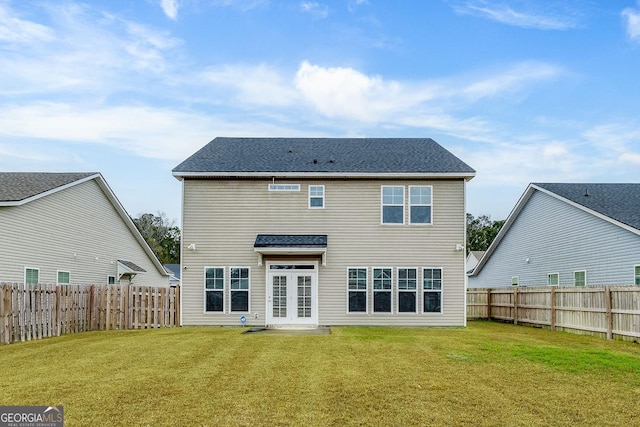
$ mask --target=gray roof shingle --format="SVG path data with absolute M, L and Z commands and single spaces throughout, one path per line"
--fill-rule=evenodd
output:
M 534 185 L 552 192 L 562 197 L 594 211 L 607 216 L 619 222 L 640 230 L 640 184 L 626 183 L 532 183 Z
M 16 172 L 0 172 L 0 202 L 18 202 L 76 181 L 97 174 L 96 172 L 88 173 L 68 173 Z
M 253 247 L 259 248 L 272 247 L 302 247 L 307 248 L 311 247 L 322 248 L 327 248 L 327 234 L 317 235 L 286 235 L 264 234 L 258 234 Z
M 231 173 L 279 172 L 322 173 L 456 173 L 472 176 L 476 171 L 430 138 L 237 138 L 217 137 L 173 169 L 174 175 L 197 173 L 209 174 L 218 172 Z

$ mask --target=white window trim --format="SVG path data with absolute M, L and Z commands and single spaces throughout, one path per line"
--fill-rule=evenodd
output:
M 203 290 L 203 314 L 214 315 L 226 314 L 227 310 L 226 297 L 227 279 L 226 274 L 226 268 L 223 266 L 204 266 L 203 271 L 203 284 L 202 282 Z M 221 292 L 218 290 L 208 290 L 206 287 L 206 270 L 213 268 L 223 269 L 223 287 L 222 291 L 223 297 L 223 311 L 208 311 L 206 307 L 206 300 L 208 291 Z
M 36 270 L 38 273 L 38 284 L 40 281 L 40 269 L 38 268 L 30 267 L 26 267 L 24 268 L 23 277 L 23 283 L 26 287 L 27 283 L 27 270 Z
M 56 273 L 56 284 L 59 285 L 67 285 L 71 284 L 71 278 L 70 271 L 66 270 L 57 270 Z M 63 272 L 61 273 L 67 273 L 69 276 L 69 283 L 61 283 L 58 281 L 59 277 L 59 273 Z
M 585 270 L 574 270 L 573 275 L 573 285 L 582 287 L 582 286 L 586 287 L 587 285 L 587 271 Z M 579 273 L 582 272 L 584 273 L 584 285 L 576 285 L 576 273 Z
M 559 286 L 560 284 L 560 277 L 559 272 L 554 272 L 556 273 L 548 273 L 548 278 L 547 285 L 550 286 Z M 551 285 L 551 281 L 550 279 L 553 275 L 557 276 L 557 285 Z
M 268 191 L 273 192 L 299 192 L 301 188 L 300 184 L 288 184 L 280 183 L 282 184 L 270 183 L 272 184 L 268 184 Z
M 421 296 L 422 314 L 431 315 L 442 315 L 444 310 L 444 282 L 445 284 L 444 275 L 444 267 L 423 267 L 421 271 L 421 278 L 422 282 L 421 291 L 422 289 Z M 440 270 L 440 275 L 441 287 L 439 290 L 431 289 L 424 289 L 424 274 L 425 270 Z M 438 291 L 440 294 L 440 312 L 426 312 L 424 305 L 424 293 L 433 293 Z
M 401 266 L 396 268 L 396 291 L 398 295 L 397 302 L 396 313 L 401 315 L 405 315 L 418 314 L 420 309 L 419 308 L 419 304 L 418 298 L 421 281 L 419 275 L 420 269 L 417 267 L 405 267 Z M 400 300 L 399 296 L 400 292 L 411 292 L 411 290 L 401 289 L 399 288 L 400 280 L 399 276 L 400 270 L 405 270 L 403 269 L 415 270 L 416 274 L 416 287 L 413 291 L 415 294 L 415 312 L 401 312 L 399 306 Z
M 640 286 L 640 284 L 636 284 L 636 269 L 640 268 L 640 264 L 636 264 L 635 266 L 634 264 L 633 275 L 633 284 L 636 285 Z
M 116 285 L 117 284 L 117 280 L 115 275 L 108 275 L 107 278 L 107 282 L 106 280 L 107 285 L 110 285 L 109 280 L 109 278 L 113 277 L 114 281 L 113 285 Z
M 228 270 L 228 314 L 244 314 L 251 313 L 251 268 L 248 266 L 230 266 Z M 247 276 L 248 284 L 248 289 L 231 289 L 232 276 L 231 271 L 234 269 L 248 269 L 248 278 Z M 247 296 L 248 302 L 246 311 L 236 311 L 232 310 L 231 300 L 231 296 L 232 292 L 247 292 Z
M 392 226 L 401 226 L 406 224 L 406 211 L 405 207 L 406 203 L 406 189 L 404 185 L 382 185 L 380 192 L 380 221 L 381 225 Z M 384 188 L 396 188 L 398 187 L 402 187 L 403 201 L 402 205 L 396 204 L 389 204 L 385 205 L 383 201 L 384 199 Z M 384 223 L 384 206 L 402 206 L 402 223 Z
M 394 293 L 394 267 L 376 267 L 371 268 L 371 314 L 376 315 L 388 316 L 394 313 L 394 300 L 395 302 Z M 374 279 L 375 281 L 374 272 L 377 269 L 386 269 L 391 270 L 391 288 L 388 290 L 375 290 L 374 287 Z M 389 292 L 391 296 L 390 301 L 390 312 L 375 312 L 375 299 L 374 297 L 376 292 Z
M 422 226 L 433 226 L 434 212 L 433 203 L 434 193 L 432 185 L 409 185 L 408 195 L 407 199 L 407 203 L 408 209 L 407 208 L 408 221 L 409 225 Z M 429 187 L 431 190 L 431 204 L 411 204 L 411 188 L 415 187 L 420 187 L 418 188 Z M 428 206 L 431 208 L 430 223 L 415 223 L 411 222 L 411 206 Z
M 520 286 L 519 281 L 519 276 L 512 276 L 511 285 L 512 286 Z M 515 280 L 515 284 L 514 282 Z
M 308 187 L 308 208 L 311 209 L 325 209 L 326 202 L 325 193 L 325 185 L 311 184 Z M 312 196 L 311 193 L 311 188 L 314 187 L 321 187 L 322 189 L 322 196 Z M 311 199 L 314 198 L 321 198 L 322 200 L 322 206 L 312 206 L 311 203 Z
M 349 315 L 362 315 L 369 314 L 369 297 L 370 279 L 369 281 L 370 276 L 368 267 L 362 266 L 348 266 L 346 269 L 346 313 Z M 349 273 L 351 269 L 364 269 L 366 273 L 366 280 L 365 284 L 366 286 L 365 290 L 349 290 Z M 353 312 L 349 310 L 349 292 L 360 292 L 365 294 L 365 311 L 359 312 Z

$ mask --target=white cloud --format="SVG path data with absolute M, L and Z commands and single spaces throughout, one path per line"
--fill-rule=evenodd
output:
M 300 8 L 303 12 L 308 13 L 314 16 L 314 17 L 322 19 L 327 17 L 329 14 L 329 9 L 327 5 L 322 4 L 315 2 L 307 1 L 303 1 L 305 2 L 300 3 Z
M 163 10 L 163 11 L 167 17 L 173 20 L 177 19 L 179 5 L 177 0 L 161 0 L 161 6 Z
M 0 41 L 12 43 L 25 43 L 49 41 L 54 38 L 54 32 L 49 28 L 40 24 L 18 18 L 12 11 L 0 4 Z
M 628 37 L 633 41 L 640 42 L 640 10 L 631 8 L 627 8 L 623 10 L 622 15 L 626 21 L 626 28 Z
M 514 26 L 544 30 L 564 30 L 574 28 L 578 26 L 578 21 L 574 12 L 568 10 L 564 2 L 552 1 L 546 1 L 541 3 L 535 2 L 515 2 L 520 9 L 514 8 L 507 1 L 497 2 L 482 0 L 468 0 L 466 1 L 456 2 L 453 6 L 455 11 L 460 14 L 465 14 L 477 16 L 505 24 Z

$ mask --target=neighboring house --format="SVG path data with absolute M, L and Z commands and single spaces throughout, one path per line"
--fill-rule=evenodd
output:
M 640 285 L 640 184 L 566 184 L 534 183 L 527 188 L 486 253 L 469 277 L 469 287 L 495 287 L 517 285 L 535 286 L 546 285 L 574 286 L 597 285 Z
M 467 256 L 466 265 L 467 273 L 471 272 L 476 266 L 482 257 L 484 255 L 485 251 L 470 251 Z
M 465 200 L 466 182 L 475 176 L 475 171 L 431 139 L 281 138 L 216 138 L 173 170 L 173 175 L 182 182 L 182 320 L 184 325 L 239 325 L 242 316 L 248 325 L 289 326 L 345 325 L 466 325 L 465 231 L 466 227 Z
M 181 268 L 180 264 L 165 264 L 164 266 L 170 275 L 169 282 L 171 287 L 180 286 Z
M 0 282 L 63 284 L 123 284 L 132 283 L 137 285 L 168 286 L 169 276 L 142 237 L 126 212 L 103 178 L 100 173 L 0 173 L 0 223 L 2 227 L 2 238 L 0 242 Z

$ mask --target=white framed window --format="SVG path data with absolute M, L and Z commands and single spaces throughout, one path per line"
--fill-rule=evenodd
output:
M 417 268 L 397 268 L 397 275 L 398 305 L 398 313 L 417 313 L 417 284 L 418 280 L 417 275 Z
M 551 286 L 558 286 L 559 284 L 559 273 L 549 273 L 548 276 L 548 285 Z
M 367 267 L 351 267 L 347 269 L 348 307 L 348 313 L 367 313 Z
M 39 270 L 40 269 L 36 268 L 25 267 L 24 282 L 26 284 L 38 284 L 39 282 Z
M 107 284 L 110 285 L 115 285 L 116 283 L 116 277 L 112 275 L 108 275 L 110 276 L 107 276 Z
M 586 286 L 586 272 L 585 270 L 582 270 L 578 271 L 574 271 L 574 286 Z
M 224 267 L 204 267 L 204 274 L 205 306 L 205 312 L 224 312 Z
M 409 186 L 409 224 L 413 224 L 432 225 L 432 186 Z
M 275 192 L 299 192 L 300 190 L 300 184 L 277 184 L 273 183 L 275 184 L 269 184 L 268 187 L 268 191 Z
M 439 268 L 423 268 L 423 313 L 442 313 L 442 296 L 443 274 L 443 269 L 438 267 Z
M 57 273 L 57 284 L 59 285 L 63 284 L 66 285 L 70 284 L 70 273 L 71 272 L 58 270 Z
M 389 267 L 374 267 L 372 271 L 373 305 L 373 313 L 392 313 L 392 304 L 393 302 L 392 293 L 393 270 Z
M 512 283 L 511 281 L 512 286 L 519 286 L 519 277 L 517 276 L 513 276 L 512 279 Z
M 324 209 L 325 205 L 325 185 L 309 185 L 309 209 Z
M 404 225 L 404 198 L 405 186 L 382 186 L 381 191 L 381 220 L 382 224 L 391 224 Z
M 640 265 L 635 265 L 634 268 L 634 284 L 636 285 L 640 285 Z
M 230 308 L 230 312 L 249 312 L 250 310 L 249 302 L 250 282 L 250 267 L 230 267 Z

